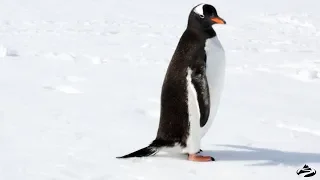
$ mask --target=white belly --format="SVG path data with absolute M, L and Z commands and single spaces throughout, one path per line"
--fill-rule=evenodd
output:
M 201 137 L 203 137 L 211 126 L 214 119 L 217 113 L 218 108 L 220 101 L 220 97 L 224 86 L 225 68 L 225 53 L 223 48 L 217 36 L 215 37 L 207 40 L 206 43 L 205 49 L 207 54 L 207 63 L 206 61 L 207 66 L 206 73 L 209 86 L 210 100 L 211 107 L 210 108 L 210 113 L 209 118 L 205 126 L 201 128 Z

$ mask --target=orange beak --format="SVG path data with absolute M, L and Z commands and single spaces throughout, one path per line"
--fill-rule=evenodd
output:
M 215 17 L 210 19 L 212 20 L 212 21 L 217 24 L 226 24 L 226 21 L 219 17 Z

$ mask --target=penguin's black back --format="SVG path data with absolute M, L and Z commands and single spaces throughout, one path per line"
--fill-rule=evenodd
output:
M 158 131 L 156 139 L 167 140 L 178 142 L 184 147 L 188 136 L 189 124 L 188 118 L 189 116 L 188 112 L 187 89 L 187 68 L 189 67 L 194 70 L 195 69 L 204 72 L 205 64 L 205 59 L 206 57 L 204 48 L 205 46 L 205 37 L 195 30 L 191 28 L 187 28 L 182 35 L 179 41 L 175 51 L 171 60 L 168 67 L 163 84 L 161 94 L 161 104 L 160 119 Z

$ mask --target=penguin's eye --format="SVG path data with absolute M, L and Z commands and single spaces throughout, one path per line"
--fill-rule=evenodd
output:
M 200 18 L 204 18 L 204 15 L 200 15 Z

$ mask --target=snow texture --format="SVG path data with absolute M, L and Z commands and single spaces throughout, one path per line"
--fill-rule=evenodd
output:
M 30 0 L 1 0 L 0 12 L 0 180 L 175 180 L 179 179 L 190 180 L 198 179 L 205 180 L 239 180 L 302 179 L 295 172 L 306 164 L 320 172 L 320 75 L 320 23 L 319 0 L 300 1 L 296 0 L 243 0 L 189 1 L 175 0 L 152 1 L 142 0 L 131 1 L 123 0 L 114 1 L 90 0 L 56 0 L 52 1 Z M 168 64 L 180 37 L 186 26 L 188 14 L 193 7 L 201 3 L 213 3 L 221 17 L 226 20 L 227 24 L 214 26 L 226 53 L 226 69 L 225 84 L 217 115 L 211 127 L 201 142 L 202 154 L 214 156 L 216 162 L 199 163 L 187 161 L 185 155 L 159 155 L 147 158 L 119 159 L 114 158 L 144 147 L 152 141 L 156 135 L 159 119 L 161 86 Z M 319 179 L 319 173 L 309 179 Z

